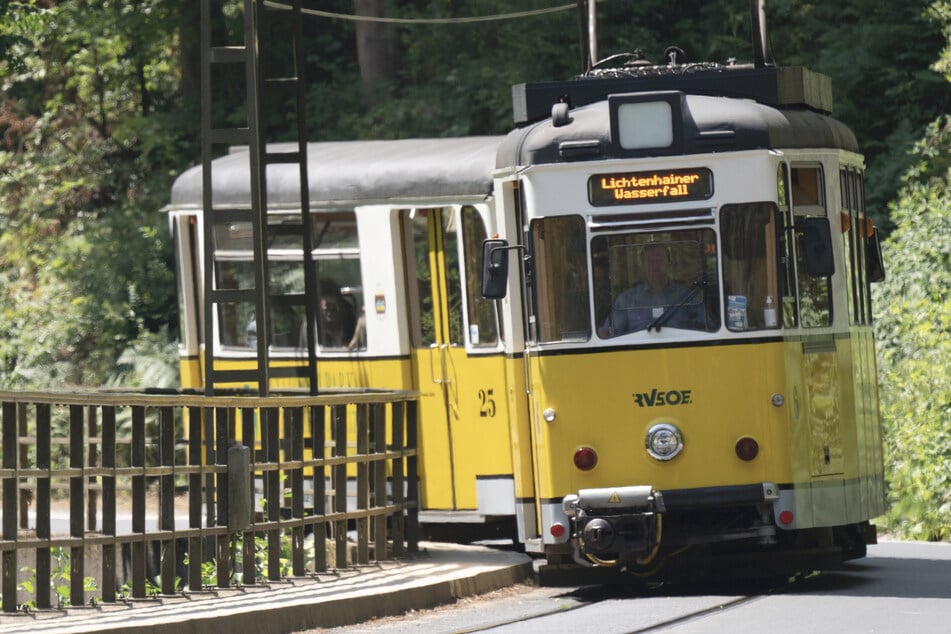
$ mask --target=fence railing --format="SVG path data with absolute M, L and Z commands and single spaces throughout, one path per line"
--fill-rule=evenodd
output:
M 2 499 L 2 612 L 13 612 L 26 605 L 40 609 L 199 590 L 211 586 L 223 588 L 318 573 L 397 557 L 418 547 L 416 393 L 373 391 L 306 396 L 294 394 L 268 396 L 159 394 L 123 392 L 61 393 L 0 393 L 2 405 L 0 471 Z M 44 581 L 60 578 L 65 588 Z

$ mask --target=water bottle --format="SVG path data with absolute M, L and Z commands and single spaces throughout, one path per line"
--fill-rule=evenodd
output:
M 764 323 L 766 328 L 774 328 L 778 325 L 776 309 L 773 304 L 772 296 L 767 296 L 764 312 Z

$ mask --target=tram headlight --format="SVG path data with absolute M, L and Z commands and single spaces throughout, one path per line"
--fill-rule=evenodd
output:
M 684 446 L 682 434 L 678 428 L 672 424 L 666 423 L 661 423 L 653 426 L 648 430 L 646 437 L 646 448 L 649 454 L 654 458 L 661 461 L 667 461 L 673 459 L 682 451 Z

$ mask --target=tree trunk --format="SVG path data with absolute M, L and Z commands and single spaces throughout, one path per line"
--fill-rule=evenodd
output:
M 394 93 L 397 81 L 398 57 L 398 34 L 394 24 L 378 22 L 358 21 L 356 25 L 356 42 L 365 102 L 368 106 L 376 105 L 384 101 Z M 386 13 L 385 9 L 388 5 L 392 6 L 389 0 L 354 0 L 354 11 L 356 15 L 372 17 L 383 17 Z

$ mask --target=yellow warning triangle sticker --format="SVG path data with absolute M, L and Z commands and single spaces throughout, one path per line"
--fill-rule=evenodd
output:
M 615 493 L 614 491 L 609 499 L 609 503 L 620 503 L 621 501 L 619 496 L 617 492 L 615 490 Z

